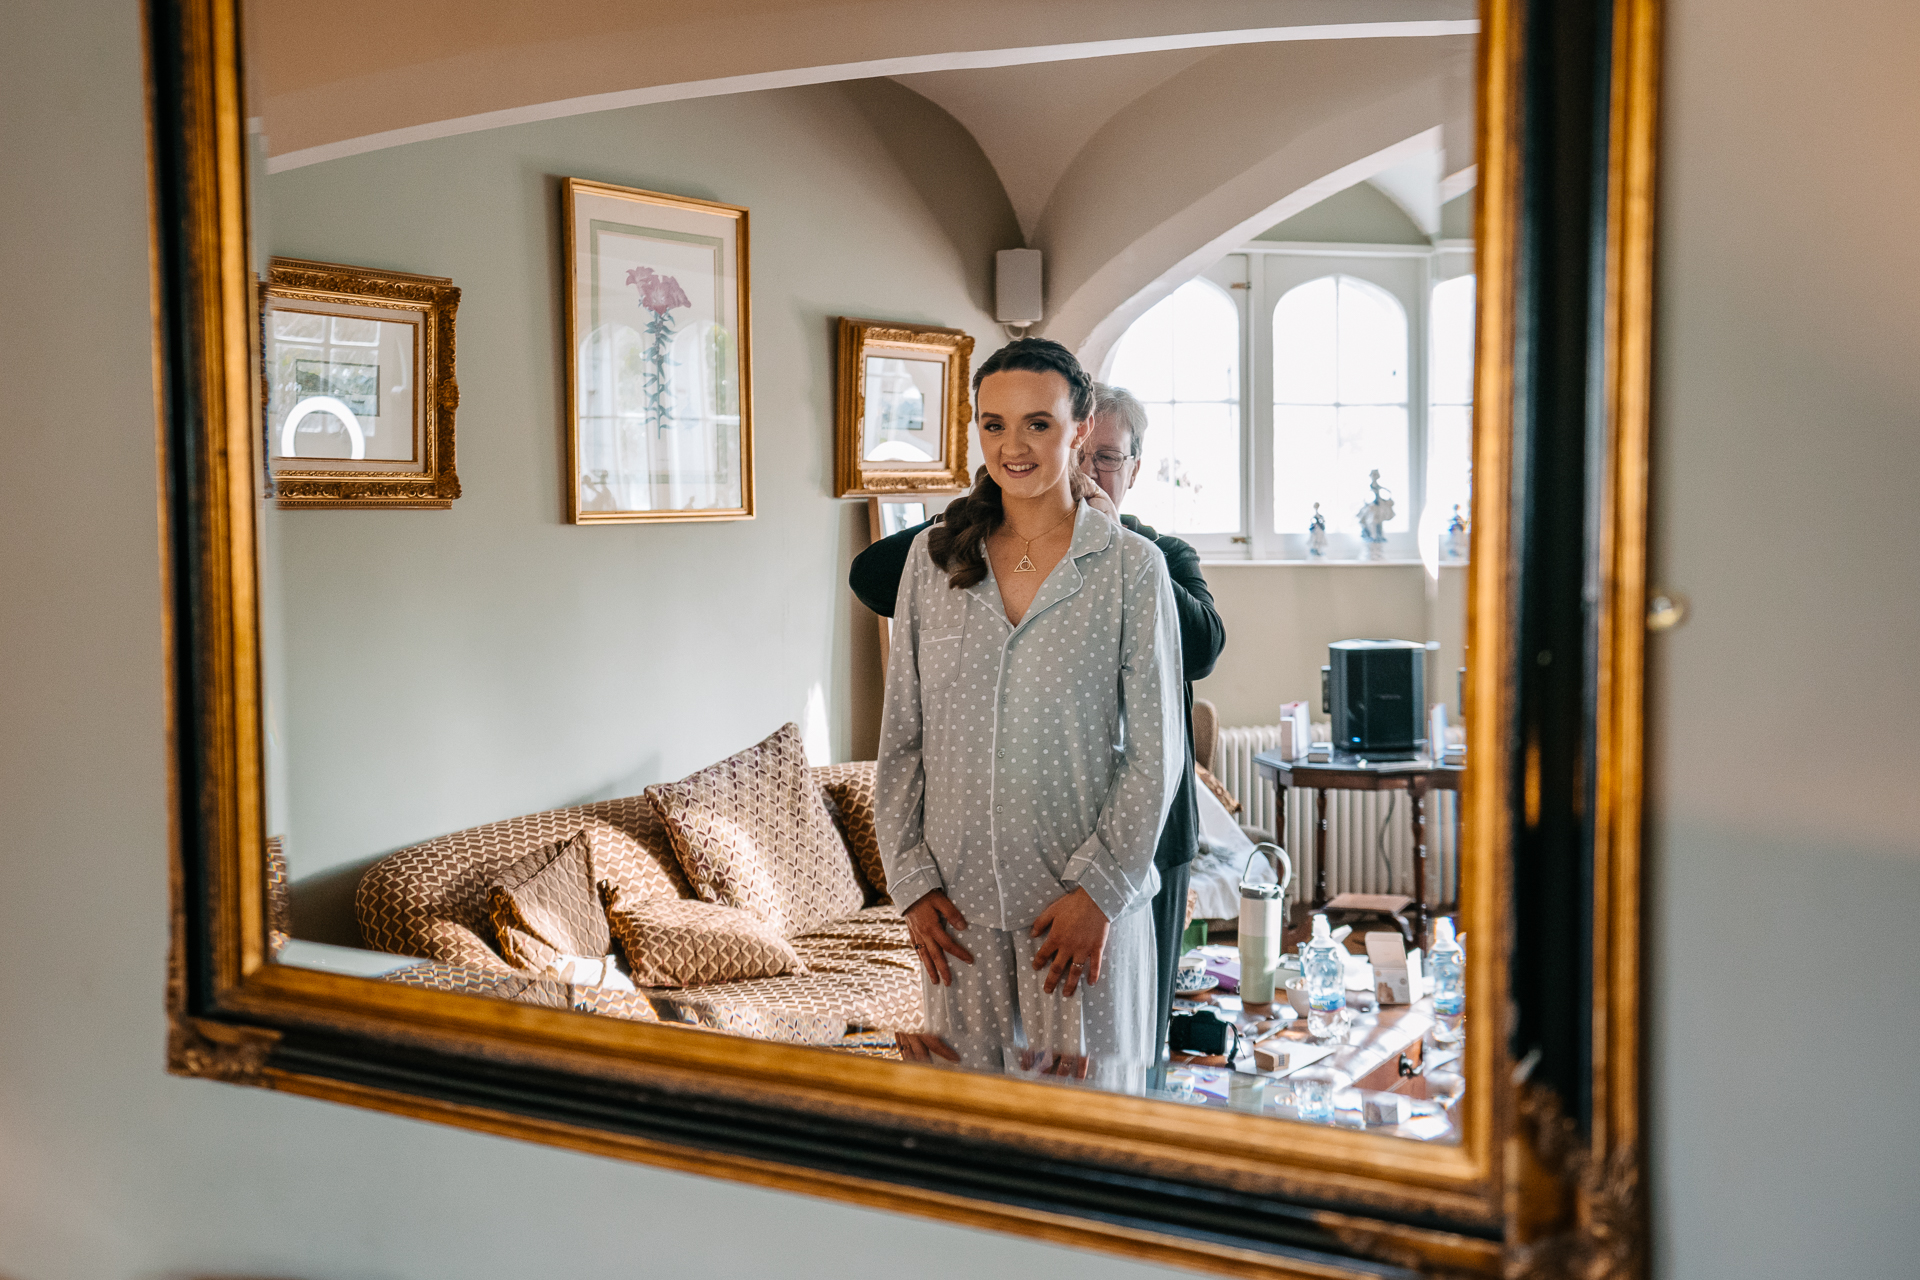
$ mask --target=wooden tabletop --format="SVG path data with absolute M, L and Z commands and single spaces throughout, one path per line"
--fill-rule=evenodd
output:
M 1360 790 L 1406 789 L 1417 781 L 1432 789 L 1459 790 L 1466 769 L 1463 764 L 1437 763 L 1425 756 L 1407 760 L 1377 760 L 1339 752 L 1331 760 L 1287 759 L 1276 750 L 1255 754 L 1254 762 L 1262 777 L 1285 785 L 1319 789 Z

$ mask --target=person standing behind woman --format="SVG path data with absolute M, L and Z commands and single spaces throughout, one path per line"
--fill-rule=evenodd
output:
M 1155 949 L 1149 905 L 1160 884 L 1153 854 L 1185 762 L 1179 620 L 1164 560 L 1154 545 L 1087 506 L 1076 450 L 1090 432 L 1093 384 L 1068 350 L 1045 339 L 1022 339 L 989 356 L 975 375 L 976 424 L 984 458 L 972 492 L 914 538 L 899 586 L 878 756 L 876 818 L 890 894 L 902 907 L 925 972 L 927 1033 L 899 1037 L 904 1057 L 940 1056 L 978 1069 L 1001 1070 L 1023 1050 L 1091 1058 L 1097 1079 L 1130 1084 L 1155 1064 Z
M 1156 543 L 1166 561 L 1179 614 L 1185 683 L 1182 712 L 1186 739 L 1180 786 L 1170 808 L 1155 857 L 1162 883 L 1152 906 L 1157 954 L 1157 1049 L 1166 1044 L 1181 942 L 1185 930 L 1190 866 L 1197 852 L 1199 823 L 1195 794 L 1194 745 L 1191 739 L 1192 682 L 1209 676 L 1225 644 L 1225 629 L 1201 569 L 1199 554 L 1190 544 L 1170 534 L 1160 534 L 1131 514 L 1118 517 L 1127 528 Z M 1150 422 L 1144 405 L 1126 389 L 1096 383 L 1092 429 L 1081 451 L 1084 469 L 1117 511 L 1141 471 L 1144 438 Z

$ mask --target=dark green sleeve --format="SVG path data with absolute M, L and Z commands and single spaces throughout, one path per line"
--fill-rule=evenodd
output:
M 1199 554 L 1188 544 L 1173 535 L 1160 535 L 1155 538 L 1167 565 L 1179 614 L 1185 679 L 1189 682 L 1201 680 L 1210 674 L 1225 644 L 1225 631 L 1209 588 L 1201 571 Z
M 906 561 L 915 537 L 935 521 L 930 521 L 890 536 L 872 544 L 853 560 L 848 581 L 854 593 L 868 609 L 883 617 L 892 617 Z

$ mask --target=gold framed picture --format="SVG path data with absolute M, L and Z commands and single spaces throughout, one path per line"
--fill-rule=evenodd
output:
M 261 310 L 266 454 L 278 506 L 285 508 L 320 507 L 448 508 L 461 492 L 455 469 L 455 417 L 459 396 L 455 372 L 455 318 L 460 292 L 448 278 L 273 257 Z
M 752 518 L 754 513 L 747 209 L 741 207 L 569 178 L 564 184 L 568 382 L 568 518 L 576 524 Z
M 967 488 L 967 429 L 970 418 L 969 383 L 973 338 L 962 330 L 843 317 L 838 321 L 836 497 L 923 491 L 950 491 Z

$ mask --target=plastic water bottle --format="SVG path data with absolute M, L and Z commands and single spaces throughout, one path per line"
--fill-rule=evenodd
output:
M 1340 1034 L 1345 1019 L 1345 950 L 1332 938 L 1326 916 L 1316 913 L 1312 919 L 1312 937 L 1302 950 L 1303 970 L 1309 998 L 1308 1031 L 1312 1037 L 1324 1039 Z
M 1434 938 L 1429 961 L 1433 994 L 1435 1021 L 1434 1040 L 1438 1043 L 1457 1043 L 1462 1039 L 1463 1030 L 1465 958 L 1463 948 L 1456 939 L 1453 920 L 1442 917 L 1434 922 Z

